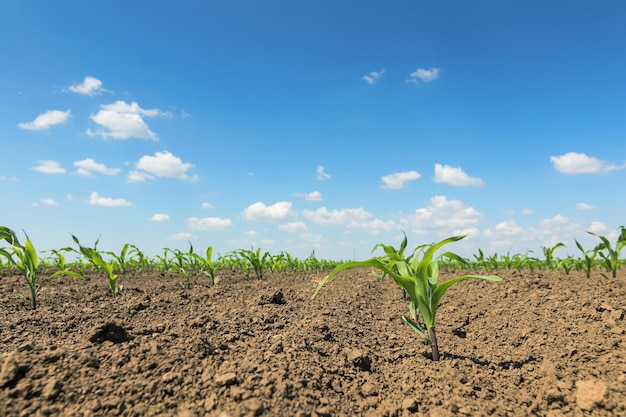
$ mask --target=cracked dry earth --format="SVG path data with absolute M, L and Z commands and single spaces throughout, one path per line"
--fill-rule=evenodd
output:
M 119 276 L 125 290 L 115 300 L 109 293 L 105 277 L 90 275 L 83 281 L 59 276 L 41 291 L 39 309 L 30 312 L 13 291 L 25 288 L 19 278 L 5 274 L 0 280 L 1 325 L 0 330 L 0 415 L 5 416 L 360 416 L 530 416 L 626 416 L 625 271 L 620 271 L 617 278 L 606 280 L 596 273 L 589 280 L 581 273 L 501 271 L 502 283 L 471 281 L 455 285 L 444 297 L 436 320 L 442 359 L 438 364 L 429 360 L 430 350 L 400 319 L 409 310 L 393 280 L 378 281 L 365 269 L 343 272 L 313 300 L 309 299 L 321 275 L 279 276 L 249 280 L 237 273 L 222 272 L 217 286 L 210 286 L 207 279 L 198 276 L 187 290 L 181 276 L 152 274 Z M 442 279 L 455 276 L 442 271 Z

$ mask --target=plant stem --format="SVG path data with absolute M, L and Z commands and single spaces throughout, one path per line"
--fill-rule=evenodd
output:
M 432 346 L 432 360 L 435 361 L 439 361 L 440 357 L 438 347 L 436 336 L 435 328 L 433 327 L 429 329 L 429 336 Z

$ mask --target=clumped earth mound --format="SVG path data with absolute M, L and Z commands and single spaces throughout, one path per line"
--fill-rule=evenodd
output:
M 573 273 L 568 276 L 558 272 L 500 272 L 502 283 L 471 281 L 458 284 L 447 293 L 438 312 L 437 327 L 442 360 L 431 362 L 429 347 L 400 320 L 408 312 L 407 302 L 392 280 L 378 281 L 367 268 L 343 272 L 313 300 L 309 299 L 322 275 L 272 276 L 262 280 L 246 280 L 243 275 L 221 271 L 219 284 L 211 286 L 206 278 L 197 277 L 186 290 L 182 276 L 149 274 L 119 276 L 125 290 L 114 300 L 103 276 L 88 276 L 85 280 L 57 277 L 42 290 L 38 309 L 30 312 L 13 291 L 24 286 L 18 277 L 5 275 L 0 280 L 0 414 L 8 416 L 262 416 L 482 416 L 609 416 L 626 415 L 625 272 L 610 280 Z M 441 279 L 456 276 L 443 271 Z

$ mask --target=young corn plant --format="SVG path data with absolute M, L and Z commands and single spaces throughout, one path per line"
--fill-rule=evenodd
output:
M 582 252 L 583 257 L 578 260 L 575 265 L 578 270 L 584 270 L 587 278 L 590 278 L 592 272 L 596 262 L 597 251 L 593 250 L 585 250 L 581 244 L 576 240 L 575 241 L 576 245 L 578 249 Z
M 7 262 L 11 264 L 17 268 L 25 279 L 27 285 L 30 291 L 30 296 L 26 296 L 17 290 L 17 295 L 27 302 L 31 309 L 35 310 L 38 304 L 37 300 L 39 293 L 45 284 L 54 277 L 59 275 L 72 276 L 78 278 L 83 278 L 80 274 L 67 270 L 65 266 L 65 261 L 61 253 L 56 254 L 62 260 L 58 263 L 63 267 L 50 275 L 41 279 L 37 277 L 37 269 L 39 265 L 39 260 L 34 246 L 26 233 L 26 240 L 25 245 L 21 245 L 15 233 L 10 229 L 0 225 L 0 240 L 5 240 L 11 245 L 10 248 L 0 248 L 0 255 L 7 259 Z
M 551 271 L 558 268 L 560 261 L 554 259 L 554 251 L 559 248 L 567 246 L 564 243 L 560 242 L 551 247 L 542 247 L 543 252 L 545 257 L 545 265 L 548 270 Z
M 453 259 L 462 263 L 467 263 L 464 259 L 452 252 L 446 252 L 435 257 L 435 253 L 444 245 L 461 240 L 466 236 L 454 236 L 433 244 L 418 246 L 408 258 L 405 254 L 407 243 L 406 234 L 398 250 L 390 245 L 379 244 L 374 247 L 373 251 L 380 247 L 384 250 L 386 255 L 362 261 L 349 261 L 338 266 L 319 283 L 312 297 L 315 298 L 324 285 L 330 282 L 335 275 L 344 270 L 357 267 L 372 267 L 382 272 L 382 277 L 391 276 L 399 287 L 409 295 L 411 301 L 409 305 L 410 317 L 406 316 L 401 317 L 407 325 L 432 346 L 432 361 L 439 361 L 440 356 L 435 327 L 435 319 L 440 300 L 447 290 L 453 285 L 459 282 L 470 279 L 480 279 L 490 281 L 501 281 L 499 276 L 466 275 L 454 278 L 438 285 L 439 268 L 438 263 L 441 258 Z M 425 329 L 417 324 L 418 316 L 422 317 Z
M 591 232 L 587 232 L 599 238 L 602 242 L 595 247 L 594 251 L 598 253 L 602 259 L 602 263 L 607 271 L 611 271 L 613 279 L 615 277 L 620 265 L 620 254 L 622 250 L 626 245 L 626 229 L 624 226 L 620 226 L 621 231 L 613 248 L 610 242 L 606 237 Z M 603 278 L 608 278 L 606 274 L 602 273 Z
M 73 241 L 79 246 L 79 252 L 89 261 L 90 261 L 95 268 L 104 272 L 107 278 L 109 289 L 114 297 L 118 296 L 121 292 L 124 286 L 117 286 L 117 275 L 113 273 L 113 267 L 109 262 L 105 262 L 101 255 L 96 249 L 99 239 L 95 241 L 94 248 L 91 248 L 82 246 L 77 238 L 72 234 Z
M 216 285 L 219 281 L 219 277 L 216 276 L 216 263 L 212 259 L 213 250 L 212 246 L 209 246 L 206 251 L 206 256 L 204 257 L 196 253 L 192 253 L 191 256 L 196 259 L 200 266 L 200 270 L 210 279 L 212 285 Z

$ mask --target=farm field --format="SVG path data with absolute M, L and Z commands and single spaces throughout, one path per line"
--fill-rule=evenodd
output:
M 371 276 L 372 268 L 343 271 L 312 300 L 311 296 L 324 274 L 309 273 L 267 274 L 264 279 L 246 278 L 243 273 L 220 269 L 216 286 L 204 275 L 192 277 L 189 289 L 181 275 L 168 272 L 129 272 L 118 279 L 125 289 L 113 298 L 102 273 L 87 273 L 84 278 L 54 277 L 40 293 L 35 311 L 13 293 L 26 287 L 17 270 L 3 270 L 0 282 L 0 347 L 0 409 L 3 415 L 28 416 L 259 416 L 454 416 L 529 416 L 626 416 L 626 269 L 619 269 L 615 278 L 604 279 L 597 270 L 588 279 L 583 271 L 511 270 L 489 271 L 503 277 L 501 282 L 469 281 L 453 286 L 443 298 L 436 318 L 441 361 L 432 362 L 430 347 L 401 320 L 409 304 L 391 278 L 381 281 Z M 441 270 L 441 281 L 460 275 L 460 271 Z

